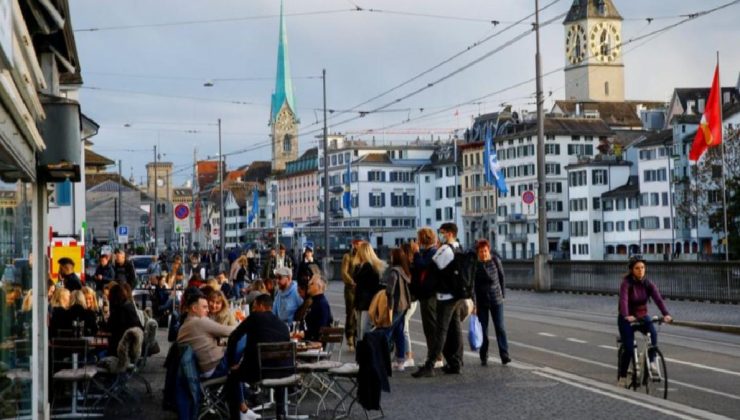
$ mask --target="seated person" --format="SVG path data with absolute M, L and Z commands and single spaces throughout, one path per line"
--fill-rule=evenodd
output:
M 109 289 L 109 308 L 110 314 L 104 329 L 110 333 L 108 351 L 108 355 L 117 355 L 118 345 L 126 330 L 136 327 L 144 330 L 135 306 L 126 288 L 120 284 L 117 284 Z
M 218 339 L 228 337 L 235 328 L 217 323 L 208 317 L 209 307 L 208 301 L 202 293 L 188 293 L 186 305 L 188 315 L 180 328 L 177 337 L 178 344 L 186 344 L 191 346 L 197 360 L 201 378 L 210 379 L 221 377 L 228 375 L 227 384 L 230 394 L 228 399 L 231 403 L 230 408 L 233 417 L 238 412 L 249 413 L 244 397 L 244 393 L 240 383 L 233 375 L 229 375 L 230 366 L 238 361 L 241 356 L 240 350 L 236 344 L 232 353 L 225 353 L 226 348 L 218 344 Z M 229 354 L 233 354 L 233 359 L 228 358 Z
M 303 331 L 305 328 L 305 324 L 306 318 L 311 308 L 313 301 L 311 297 L 308 293 L 308 283 L 304 284 L 303 285 L 299 283 L 297 288 L 299 296 L 303 299 L 303 303 L 301 305 L 296 311 L 294 318 L 294 322 L 297 323 L 299 331 Z
M 97 317 L 94 311 L 88 309 L 87 298 L 82 290 L 77 290 L 72 293 L 72 303 L 66 314 L 67 322 L 68 326 L 64 328 L 72 329 L 76 335 L 77 332 L 74 327 L 76 321 L 78 324 L 83 323 L 81 334 L 86 337 L 93 337 L 97 332 Z
M 298 293 L 297 287 L 297 283 L 292 281 L 292 269 L 285 267 L 275 268 L 275 274 L 278 278 L 278 286 L 279 290 L 276 295 L 274 302 L 273 312 L 277 315 L 279 319 L 285 323 L 289 324 L 293 322 L 295 313 L 302 304 L 303 300 Z
M 312 302 L 309 310 L 305 318 L 306 329 L 304 335 L 305 339 L 313 341 L 319 340 L 321 328 L 331 326 L 333 319 L 330 306 L 325 295 L 325 282 L 318 276 L 314 275 L 309 282 L 308 287 L 308 295 Z
M 231 327 L 235 327 L 237 323 L 226 296 L 220 291 L 214 290 L 208 295 L 209 317 L 213 320 L 222 325 Z
M 58 263 L 59 265 L 59 278 L 61 282 L 63 282 L 64 287 L 72 291 L 80 290 L 83 286 L 81 281 L 79 277 L 75 274 L 74 269 L 74 261 L 70 258 L 64 257 L 59 259 Z
M 283 342 L 291 341 L 287 325 L 278 318 L 273 312 L 273 299 L 268 293 L 257 296 L 252 304 L 251 315 L 239 324 L 230 336 L 228 342 L 227 354 L 235 354 L 239 343 L 245 334 L 247 338 L 246 347 L 240 364 L 230 367 L 235 371 L 239 380 L 244 382 L 251 383 L 259 382 L 260 378 L 258 355 L 258 344 L 262 343 Z M 283 392 L 276 393 L 278 412 L 283 408 Z M 283 413 L 278 413 L 278 417 Z
M 55 287 L 51 300 L 51 309 L 49 325 L 49 338 L 56 338 L 62 336 L 62 330 L 71 330 L 71 324 L 68 319 L 67 312 L 70 306 L 71 300 L 71 294 L 68 289 L 60 287 Z M 72 332 L 67 331 L 68 334 Z

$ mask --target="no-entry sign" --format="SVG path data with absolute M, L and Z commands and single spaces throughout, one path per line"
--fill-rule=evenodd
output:
M 533 203 L 535 200 L 535 194 L 531 191 L 525 191 L 522 195 L 522 200 L 525 204 L 529 205 Z

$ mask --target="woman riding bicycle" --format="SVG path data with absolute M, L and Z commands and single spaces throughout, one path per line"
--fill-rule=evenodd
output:
M 619 361 L 618 372 L 618 384 L 623 387 L 627 385 L 627 370 L 634 352 L 634 331 L 638 330 L 644 334 L 650 333 L 652 347 L 657 346 L 657 332 L 648 314 L 648 302 L 651 298 L 660 310 L 664 317 L 664 322 L 670 323 L 672 319 L 666 307 L 663 299 L 656 285 L 648 280 L 646 273 L 646 262 L 642 255 L 634 255 L 629 260 L 629 273 L 624 277 L 620 286 L 619 297 L 619 308 L 618 325 L 621 341 L 625 349 Z M 648 356 L 650 360 L 650 369 L 654 371 L 659 370 L 655 364 L 655 355 L 653 351 Z M 641 323 L 633 326 L 635 322 Z

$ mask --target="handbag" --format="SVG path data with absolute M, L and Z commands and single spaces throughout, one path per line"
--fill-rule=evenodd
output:
M 480 349 L 482 345 L 483 341 L 483 337 L 482 326 L 476 314 L 472 314 L 469 318 L 469 333 L 468 335 L 470 347 L 472 351 L 476 351 Z

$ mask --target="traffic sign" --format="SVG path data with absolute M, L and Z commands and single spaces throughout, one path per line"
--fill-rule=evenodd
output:
M 128 226 L 122 225 L 118 227 L 118 235 L 121 236 L 128 236 Z
M 522 200 L 525 204 L 529 205 L 533 203 L 535 200 L 535 194 L 531 191 L 525 191 L 522 195 Z
M 181 220 L 186 219 L 189 215 L 190 211 L 188 206 L 185 204 L 180 203 L 182 204 L 179 204 L 175 207 L 174 212 L 176 218 Z

